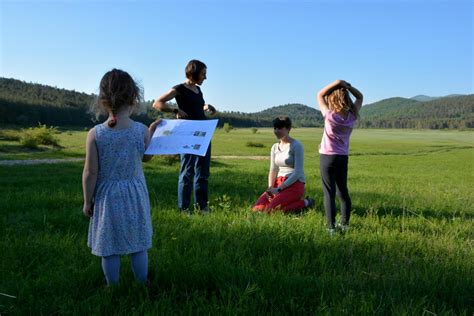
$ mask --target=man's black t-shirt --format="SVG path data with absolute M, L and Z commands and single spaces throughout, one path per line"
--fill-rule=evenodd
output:
M 180 84 L 173 87 L 177 92 L 177 94 L 175 98 L 179 108 L 183 111 L 187 113 L 188 116 L 184 119 L 193 120 L 206 120 L 206 118 L 203 107 L 204 107 L 205 103 L 202 92 L 199 86 L 196 86 L 199 92 L 198 94 L 187 88 L 184 84 Z

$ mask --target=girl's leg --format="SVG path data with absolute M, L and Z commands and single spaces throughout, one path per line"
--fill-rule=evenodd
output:
M 341 205 L 341 225 L 348 225 L 349 223 L 352 203 L 351 205 L 351 199 L 348 190 L 347 184 L 348 164 L 348 156 L 338 156 L 338 161 L 336 171 L 335 178 L 337 189 L 337 194 L 339 198 Z
M 110 255 L 112 256 L 102 257 L 102 268 L 108 285 L 110 285 L 117 284 L 119 281 L 120 263 L 120 256 L 118 255 Z
M 334 161 L 336 156 L 332 155 L 328 155 L 320 154 L 320 173 L 322 182 L 322 186 L 324 195 L 324 203 L 325 211 L 326 215 L 327 225 L 329 229 L 334 229 L 335 227 L 336 208 L 335 201 L 336 192 L 335 169 Z
M 143 283 L 147 281 L 148 273 L 148 259 L 147 250 L 143 250 L 145 251 L 138 252 L 131 254 L 131 257 L 132 269 L 134 273 L 135 277 L 139 282 Z

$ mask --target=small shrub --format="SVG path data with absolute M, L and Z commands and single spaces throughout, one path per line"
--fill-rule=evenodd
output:
M 228 123 L 224 123 L 223 128 L 225 131 L 226 132 L 228 133 L 229 132 L 233 129 L 233 126 Z
M 255 128 L 251 128 L 252 133 L 255 134 L 257 133 L 258 129 L 254 127 Z
M 53 135 L 58 134 L 59 134 L 57 127 L 48 127 L 45 125 L 39 125 L 39 127 L 33 129 L 33 132 L 35 136 L 38 140 L 40 144 L 45 145 L 59 146 L 59 140 Z
M 219 211 L 229 212 L 232 208 L 232 202 L 230 196 L 226 194 L 221 195 L 223 196 L 219 196 L 213 201 L 212 205 L 213 205 L 215 210 L 221 210 Z
M 57 127 L 49 127 L 40 124 L 39 127 L 34 128 L 30 128 L 24 131 L 20 141 L 23 146 L 30 148 L 37 148 L 38 145 L 50 145 L 56 147 L 61 147 L 58 139 L 53 135 L 59 133 Z M 34 143 L 37 146 L 32 147 Z
M 250 141 L 249 140 L 246 144 L 247 147 L 251 147 L 264 148 L 265 146 L 264 144 L 256 142 Z
M 36 138 L 35 138 L 30 134 L 24 134 L 21 138 L 20 142 L 22 146 L 32 149 L 37 149 L 39 144 Z

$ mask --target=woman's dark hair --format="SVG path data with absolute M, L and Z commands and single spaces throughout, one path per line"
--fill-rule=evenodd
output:
M 207 66 L 202 62 L 198 60 L 193 60 L 189 61 L 185 69 L 186 77 L 187 78 L 196 82 L 199 80 L 199 76 L 202 71 L 203 70 L 207 68 Z
M 288 129 L 291 129 L 292 125 L 290 118 L 286 116 L 279 116 L 273 120 L 273 127 L 276 128 L 282 128 L 284 127 Z
M 96 116 L 102 113 L 107 113 L 112 114 L 113 118 L 108 123 L 109 127 L 114 127 L 117 122 L 116 114 L 124 107 L 127 106 L 137 107 L 143 98 L 142 90 L 127 72 L 117 69 L 112 69 L 103 76 L 100 82 L 100 91 L 95 106 L 95 110 Z

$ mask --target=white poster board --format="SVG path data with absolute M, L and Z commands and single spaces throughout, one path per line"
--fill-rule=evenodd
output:
M 205 156 L 218 121 L 217 119 L 211 120 L 173 120 L 163 119 L 157 127 L 145 154 L 154 155 L 183 154 L 193 154 L 201 156 Z

